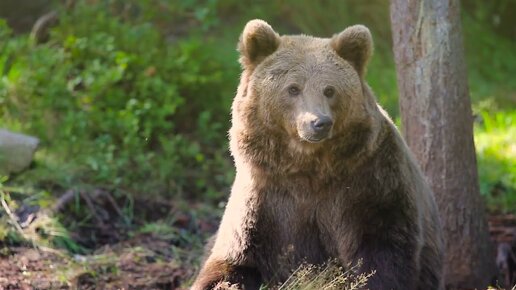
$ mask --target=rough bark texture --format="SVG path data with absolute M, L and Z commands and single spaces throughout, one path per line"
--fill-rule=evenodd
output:
M 483 202 L 479 194 L 478 181 L 472 126 L 473 122 L 468 89 L 461 30 L 459 0 L 391 0 L 391 18 L 398 83 L 400 94 L 400 105 L 404 136 L 409 146 L 415 154 L 435 193 L 441 214 L 446 243 L 445 278 L 448 287 L 462 287 L 484 289 L 495 274 L 493 248 L 489 238 Z

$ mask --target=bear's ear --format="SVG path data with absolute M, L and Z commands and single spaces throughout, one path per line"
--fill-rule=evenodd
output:
M 269 24 L 262 20 L 255 19 L 248 22 L 245 27 L 238 44 L 238 50 L 241 55 L 240 61 L 244 68 L 257 64 L 263 60 L 267 56 L 273 53 L 278 47 L 280 43 L 280 37 L 272 28 Z
M 331 46 L 337 53 L 340 56 L 351 63 L 357 71 L 360 77 L 364 77 L 367 64 L 372 54 L 373 48 L 373 43 L 371 34 L 368 28 L 362 25 L 355 25 L 345 29 L 344 31 L 334 36 L 331 40 Z

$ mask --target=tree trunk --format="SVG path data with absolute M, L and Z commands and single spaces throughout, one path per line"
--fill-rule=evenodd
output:
M 479 191 L 475 152 L 473 140 L 473 120 L 470 104 L 461 32 L 459 0 L 391 0 L 391 15 L 394 49 L 400 98 L 400 107 L 404 137 L 418 160 L 435 194 L 440 211 L 444 232 L 446 249 L 445 260 L 445 279 L 447 287 L 456 287 L 485 289 L 487 285 L 495 275 L 494 254 L 485 218 L 485 209 Z

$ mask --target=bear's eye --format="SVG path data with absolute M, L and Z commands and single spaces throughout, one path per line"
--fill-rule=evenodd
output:
M 323 93 L 326 97 L 330 98 L 334 96 L 335 92 L 335 89 L 332 87 L 328 87 L 326 88 L 325 88 Z
M 299 87 L 296 85 L 292 85 L 288 87 L 288 92 L 291 96 L 295 96 L 299 95 L 301 91 Z

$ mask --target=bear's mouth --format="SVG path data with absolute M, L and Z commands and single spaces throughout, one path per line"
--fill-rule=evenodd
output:
M 318 143 L 322 142 L 327 138 L 301 138 L 305 141 L 311 143 Z
M 301 134 L 303 133 L 298 134 L 301 140 L 305 142 L 316 144 L 316 143 L 320 143 L 330 138 L 331 138 L 331 132 L 326 133 L 328 134 L 311 134 L 307 135 Z

